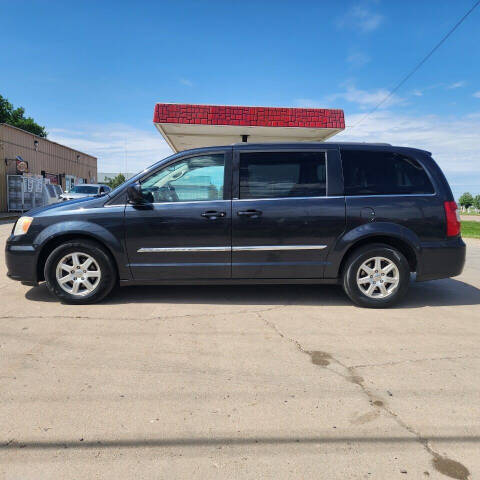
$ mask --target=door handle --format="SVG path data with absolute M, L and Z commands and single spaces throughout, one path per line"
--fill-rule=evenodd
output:
M 249 209 L 249 210 L 238 211 L 237 214 L 239 216 L 243 216 L 247 217 L 256 218 L 262 215 L 262 211 L 253 209 Z
M 223 212 L 216 211 L 210 210 L 212 211 L 206 211 L 202 213 L 201 212 L 201 216 L 205 218 L 212 219 L 212 220 L 221 217 L 225 217 L 227 213 Z

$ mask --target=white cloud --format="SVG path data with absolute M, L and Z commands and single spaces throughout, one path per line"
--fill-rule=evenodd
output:
M 456 82 L 447 86 L 447 89 L 455 89 L 463 87 L 467 84 L 466 83 L 465 81 L 459 81 L 457 82 Z
M 422 96 L 429 91 L 432 90 L 445 87 L 445 83 L 435 83 L 437 84 L 433 84 L 419 88 L 415 88 L 411 93 L 415 96 Z M 457 88 L 459 87 L 454 87 Z
M 360 31 L 365 33 L 370 32 L 378 28 L 384 20 L 383 15 L 373 12 L 365 6 L 361 5 L 356 5 L 349 9 L 345 15 L 337 21 L 337 26 L 342 28 L 349 27 L 355 29 L 359 29 Z
M 370 58 L 366 53 L 360 52 L 353 52 L 347 56 L 346 61 L 350 64 L 355 67 L 361 67 L 365 65 L 370 62 Z
M 473 96 L 476 98 L 480 98 L 480 91 L 478 91 L 474 93 Z
M 98 172 L 128 172 L 132 173 L 140 171 L 172 153 L 170 148 L 153 126 L 145 130 L 122 124 L 112 124 L 94 125 L 74 125 L 67 128 L 49 128 L 49 139 L 98 157 Z M 127 166 L 125 170 L 125 150 L 127 155 Z
M 332 95 L 332 100 L 339 98 L 342 98 L 349 102 L 358 104 L 361 108 L 370 108 L 375 106 L 387 97 L 389 94 L 388 90 L 382 88 L 370 91 L 358 89 L 354 86 L 348 86 L 345 92 L 343 92 Z M 385 108 L 394 104 L 401 103 L 402 100 L 393 94 L 382 106 Z
M 346 119 L 347 127 L 345 131 L 335 136 L 331 141 L 389 142 L 395 145 L 415 147 L 430 151 L 446 175 L 456 195 L 467 189 L 473 190 L 480 194 L 480 167 L 478 146 L 480 142 L 480 113 L 475 113 L 459 117 L 440 117 L 431 115 L 419 116 L 408 115 L 390 111 L 377 111 L 369 116 L 354 128 L 347 128 L 363 119 L 364 114 L 347 115 Z
M 352 82 L 347 82 L 343 84 L 346 90 L 326 96 L 323 100 L 319 100 L 304 98 L 297 99 L 296 104 L 302 107 L 321 107 L 325 108 L 331 105 L 335 105 L 335 108 L 339 108 L 338 101 L 343 100 L 356 105 L 361 109 L 370 109 L 377 105 L 389 95 L 389 91 L 383 88 L 372 90 L 366 90 L 358 89 Z M 385 108 L 400 104 L 405 104 L 405 100 L 394 94 L 385 101 L 380 108 Z
M 184 78 L 180 78 L 179 81 L 181 84 L 186 86 L 191 87 L 194 85 L 192 81 L 188 79 Z

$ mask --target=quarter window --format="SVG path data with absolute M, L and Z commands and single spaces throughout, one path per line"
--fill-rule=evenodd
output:
M 345 191 L 346 196 L 370 195 L 433 194 L 434 189 L 430 180 L 422 166 L 415 160 L 396 153 L 390 152 L 359 150 L 342 150 L 342 157 Z
M 326 196 L 326 165 L 325 154 L 321 152 L 250 152 L 240 154 L 240 198 L 245 199 Z
M 214 154 L 188 158 L 177 162 L 161 169 L 141 183 L 142 194 L 146 200 L 152 203 L 167 202 L 177 202 L 200 201 L 219 200 L 223 199 L 224 173 L 224 154 Z

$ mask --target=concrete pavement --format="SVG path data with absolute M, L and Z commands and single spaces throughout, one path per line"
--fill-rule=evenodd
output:
M 7 279 L 2 251 L 0 262 L 0 479 L 98 478 L 245 478 L 405 479 L 480 478 L 480 388 L 478 381 L 480 370 L 480 241 L 468 239 L 468 258 L 465 272 L 457 278 L 413 285 L 405 302 L 391 310 L 365 310 L 352 305 L 337 286 L 132 287 L 118 290 L 102 304 L 80 307 L 59 304 L 43 287 L 29 288 Z M 3 243 L 12 227 L 0 224 L 0 239 Z

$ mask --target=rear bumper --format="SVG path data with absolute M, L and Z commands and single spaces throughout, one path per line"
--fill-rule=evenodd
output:
M 37 253 L 35 247 L 30 245 L 20 245 L 7 242 L 5 250 L 5 254 L 7 270 L 7 276 L 14 280 L 20 281 L 28 285 L 35 285 L 37 282 Z
M 438 243 L 426 244 L 422 244 L 422 250 L 420 256 L 420 260 L 417 269 L 416 281 L 422 281 L 453 277 L 461 274 L 464 268 L 466 252 L 466 246 L 461 237 Z

